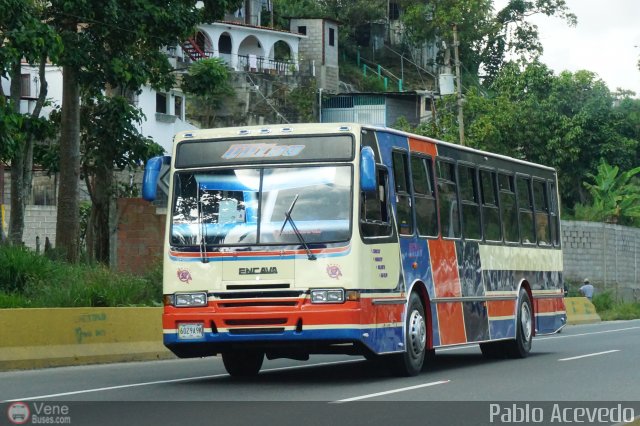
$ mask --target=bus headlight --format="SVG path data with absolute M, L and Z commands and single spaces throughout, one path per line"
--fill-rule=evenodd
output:
M 316 304 L 339 303 L 344 303 L 345 300 L 344 295 L 344 289 L 312 289 L 310 293 L 311 302 Z
M 174 299 L 173 303 L 175 307 L 190 307 L 207 306 L 208 302 L 207 293 L 205 292 L 198 292 L 196 293 L 175 293 L 173 297 Z

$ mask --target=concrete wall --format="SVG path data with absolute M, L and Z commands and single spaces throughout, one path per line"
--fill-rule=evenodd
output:
M 0 371 L 29 368 L 37 368 L 105 362 L 164 359 L 175 357 L 163 346 L 162 339 L 161 308 L 68 308 L 46 309 L 0 309 L 0 359 Z
M 23 237 L 23 241 L 27 247 L 34 250 L 37 248 L 36 237 L 39 237 L 40 245 L 40 250 L 44 251 L 45 239 L 48 237 L 52 246 L 55 245 L 56 234 L 57 206 L 47 206 L 27 205 L 26 210 Z M 10 205 L 5 204 L 5 224 L 8 228 L 10 212 Z M 7 227 L 4 231 L 8 231 Z
M 640 300 L 640 286 L 638 281 L 640 277 L 640 229 L 593 222 L 562 221 L 562 233 L 565 280 L 580 282 L 585 278 L 589 278 L 594 285 L 601 289 L 607 288 L 613 290 L 620 298 Z

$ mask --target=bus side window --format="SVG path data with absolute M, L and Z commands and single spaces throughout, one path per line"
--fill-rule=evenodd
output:
M 462 219 L 462 229 L 464 238 L 478 240 L 482 238 L 479 200 L 477 186 L 476 168 L 459 165 L 458 172 L 460 183 L 459 185 L 460 191 Z
M 552 243 L 556 246 L 560 246 L 559 223 L 558 195 L 556 190 L 556 186 L 554 182 L 549 181 L 548 183 L 550 204 L 550 227 L 551 239 Z
M 499 241 L 502 239 L 501 234 L 500 217 L 498 203 L 496 173 L 484 170 L 480 170 L 481 198 L 483 214 L 482 216 L 485 239 L 489 241 Z
M 413 218 L 410 194 L 409 173 L 407 154 L 395 151 L 392 154 L 393 169 L 397 204 L 397 214 L 399 234 L 404 235 L 413 235 Z
M 533 204 L 531 194 L 531 178 L 517 177 L 516 181 L 517 185 L 519 215 L 521 238 L 522 243 L 528 243 L 526 244 L 536 243 L 533 215 Z
M 386 170 L 378 167 L 377 172 L 378 190 L 371 193 L 362 193 L 361 198 L 362 205 L 361 230 L 363 237 L 378 237 L 391 235 L 391 229 L 388 198 L 388 174 Z
M 512 242 L 519 242 L 517 210 L 516 197 L 515 197 L 513 176 L 500 173 L 498 177 L 500 204 L 502 215 L 502 228 L 505 241 Z
M 434 184 L 432 160 L 428 158 L 412 156 L 411 160 L 412 178 L 414 193 L 416 216 L 416 223 L 418 235 L 423 236 L 430 236 L 434 237 L 438 235 L 438 224 Z
M 447 161 L 437 160 L 437 181 L 439 208 L 442 238 L 460 238 L 459 208 L 457 192 L 457 182 L 455 170 L 455 164 Z
M 549 221 L 550 220 L 549 211 L 548 195 L 546 185 L 544 181 L 534 180 L 533 183 L 534 207 L 535 211 L 535 219 L 536 235 L 538 243 L 542 245 L 551 245 Z

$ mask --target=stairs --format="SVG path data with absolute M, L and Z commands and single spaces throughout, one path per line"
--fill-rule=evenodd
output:
M 198 61 L 209 57 L 197 44 L 194 38 L 190 38 L 182 43 L 182 47 L 183 51 L 187 54 L 192 61 Z

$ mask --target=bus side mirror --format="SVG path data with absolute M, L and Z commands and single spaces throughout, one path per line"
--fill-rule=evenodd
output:
M 142 188 L 142 198 L 148 201 L 154 201 L 156 198 L 158 179 L 163 164 L 170 164 L 171 156 L 159 156 L 149 159 L 146 163 L 143 177 Z
M 377 187 L 376 176 L 376 169 L 375 158 L 373 150 L 371 147 L 365 147 L 361 149 L 360 160 L 360 189 L 364 192 L 371 192 L 376 191 Z

